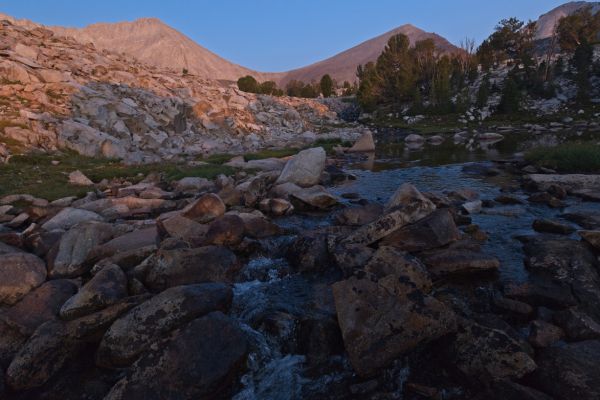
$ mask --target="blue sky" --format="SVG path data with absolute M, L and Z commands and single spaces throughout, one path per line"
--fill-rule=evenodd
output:
M 328 0 L 161 0 L 134 1 L 130 0 L 0 0 L 0 12 L 49 25 L 82 26 L 96 22 L 115 22 L 143 17 L 157 17 L 214 52 L 234 62 L 260 71 L 281 71 L 303 66 L 328 57 L 405 23 L 410 23 L 428 31 L 435 31 L 456 44 L 466 36 L 480 41 L 489 35 L 496 23 L 503 18 L 514 16 L 524 20 L 535 19 L 541 14 L 565 2 L 566 0 Z

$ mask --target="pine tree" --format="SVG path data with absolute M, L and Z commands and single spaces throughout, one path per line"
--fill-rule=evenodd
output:
M 321 78 L 320 83 L 320 90 L 323 96 L 327 98 L 328 97 L 330 97 L 333 93 L 333 85 L 334 87 L 333 81 L 330 75 L 326 74 Z

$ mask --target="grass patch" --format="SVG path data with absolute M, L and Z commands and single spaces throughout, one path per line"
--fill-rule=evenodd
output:
M 525 157 L 527 161 L 538 166 L 554 169 L 561 172 L 580 173 L 596 173 L 600 172 L 600 145 L 593 143 L 570 143 L 560 145 L 555 147 L 541 148 L 533 150 L 528 152 Z
M 56 199 L 68 196 L 81 196 L 91 189 L 88 188 L 68 185 L 68 174 L 73 171 L 80 170 L 96 183 L 103 179 L 124 178 L 133 182 L 137 182 L 150 173 L 154 172 L 163 174 L 165 180 L 170 181 L 189 176 L 203 177 L 211 179 L 220 174 L 230 175 L 236 171 L 232 168 L 215 164 L 211 164 L 199 166 L 190 166 L 183 164 L 168 163 L 128 166 L 114 160 L 87 157 L 71 153 L 61 155 L 35 154 L 17 155 L 12 157 L 9 164 L 0 165 L 0 196 L 19 193 L 26 193 L 52 201 Z M 52 165 L 53 160 L 59 161 L 59 165 Z
M 254 160 L 258 160 L 270 158 L 279 158 L 288 157 L 298 153 L 303 149 L 293 148 L 285 148 L 281 149 L 268 149 L 262 150 L 257 152 L 244 155 L 246 161 Z

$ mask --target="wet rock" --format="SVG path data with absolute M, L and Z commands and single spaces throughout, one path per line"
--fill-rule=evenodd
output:
M 566 213 L 561 215 L 561 217 L 573 222 L 588 230 L 600 230 L 600 212 L 591 209 L 580 212 L 572 212 Z
M 385 208 L 391 210 L 386 214 L 374 221 L 358 229 L 343 240 L 347 243 L 353 243 L 369 245 L 387 236 L 393 232 L 398 230 L 406 225 L 413 223 L 431 214 L 435 209 L 435 205 L 429 200 L 425 198 L 415 189 L 405 187 L 399 195 L 395 195 Z
M 360 137 L 347 152 L 375 152 L 375 144 L 373 138 L 372 132 L 364 132 Z
M 503 195 L 497 196 L 494 200 L 499 203 L 501 204 L 510 205 L 516 205 L 525 203 L 519 198 L 518 197 L 504 194 Z
M 0 319 L 24 335 L 29 336 L 43 323 L 58 318 L 60 308 L 71 296 L 77 292 L 77 286 L 72 281 L 61 279 L 46 282 L 37 288 L 30 292 L 17 303 L 1 315 Z
M 564 203 L 561 200 L 546 192 L 542 192 L 540 193 L 536 193 L 529 196 L 527 200 L 532 203 L 544 204 L 550 207 L 555 208 L 559 208 L 564 207 Z
M 534 240 L 525 244 L 524 248 L 525 254 L 525 264 L 532 275 L 546 278 L 559 285 L 568 288 L 580 304 L 581 310 L 596 318 L 600 318 L 600 310 L 592 305 L 600 303 L 600 276 L 597 269 L 597 259 L 593 252 L 583 242 L 572 240 Z M 562 304 L 563 308 L 570 304 Z
M 581 238 L 595 249 L 600 251 L 600 231 L 579 231 L 578 233 Z
M 568 339 L 572 341 L 578 341 L 596 339 L 600 339 L 600 324 L 588 315 L 574 308 L 571 308 L 567 310 L 560 311 L 554 314 L 554 322 L 564 330 Z
M 450 275 L 477 272 L 486 272 L 495 271 L 499 268 L 500 264 L 499 260 L 492 256 L 464 249 L 447 249 L 433 252 L 423 256 L 423 261 L 426 265 L 428 269 L 434 276 L 439 277 Z
M 456 226 L 450 212 L 446 209 L 441 209 L 435 211 L 428 216 L 412 224 L 406 226 L 396 231 L 385 237 L 382 241 L 383 244 L 393 246 L 405 251 L 414 252 L 432 249 L 444 246 L 459 239 L 461 235 Z
M 504 289 L 504 296 L 516 299 L 526 302 L 528 304 L 536 306 L 560 307 L 571 306 L 578 303 L 568 285 L 563 284 L 547 279 L 535 277 L 530 282 L 519 284 L 509 284 Z
M 337 197 L 329 193 L 326 189 L 321 186 L 313 186 L 311 187 L 302 189 L 290 194 L 290 199 L 295 208 L 302 209 L 310 208 L 319 209 L 327 209 L 339 203 Z
M 343 341 L 339 326 L 336 319 L 329 315 L 320 315 L 316 317 L 310 316 L 300 320 L 297 327 L 298 333 L 297 335 L 298 349 L 299 354 L 304 354 L 308 355 L 310 361 L 323 361 L 332 355 L 343 353 Z
M 52 320 L 40 325 L 14 358 L 6 371 L 6 382 L 13 390 L 25 390 L 41 386 L 58 373 L 69 360 L 77 355 L 85 343 L 96 341 L 115 319 L 136 305 L 143 298 L 136 297 L 126 299 L 117 304 L 97 313 L 78 319 L 66 322 L 57 320 Z
M 70 320 L 84 316 L 100 310 L 116 303 L 127 296 L 127 278 L 119 266 L 113 264 L 109 264 L 104 267 L 98 272 L 72 297 L 66 301 L 60 310 L 60 317 L 66 320 Z
M 80 171 L 76 169 L 76 171 L 70 173 L 68 177 L 69 179 L 69 184 L 75 185 L 78 186 L 93 186 L 94 184 L 91 180 Z
M 286 164 L 275 184 L 280 184 L 290 182 L 302 187 L 310 187 L 318 184 L 322 173 L 325 167 L 326 158 L 326 154 L 323 148 L 319 147 L 301 151 L 290 160 Z
M 485 132 L 487 133 L 482 133 L 477 135 L 477 139 L 481 141 L 495 141 L 503 139 L 505 137 L 501 134 L 492 132 Z
M 96 247 L 111 239 L 115 232 L 112 225 L 104 223 L 92 221 L 93 222 L 84 222 L 77 225 L 64 234 L 61 239 L 55 252 L 55 256 L 49 261 L 49 277 L 56 278 L 75 277 L 83 274 L 86 270 L 84 263 L 88 257 L 89 253 Z
M 236 256 L 227 248 L 220 246 L 206 246 L 201 248 L 186 249 L 160 250 L 147 271 L 144 282 L 152 290 L 160 291 L 174 286 L 207 282 L 229 282 L 239 267 Z
M 536 370 L 536 364 L 516 341 L 500 330 L 492 329 L 473 323 L 467 323 L 460 328 L 451 347 L 452 359 L 458 369 L 471 378 L 481 381 L 491 381 L 499 379 L 518 379 Z
M 461 209 L 468 214 L 477 214 L 481 212 L 482 210 L 482 206 L 483 204 L 481 200 L 474 200 L 472 201 L 466 202 L 461 205 Z
M 564 332 L 558 327 L 552 324 L 542 320 L 536 320 L 531 323 L 530 327 L 530 331 L 528 339 L 533 346 L 538 348 L 547 347 L 552 345 L 560 340 L 564 337 Z
M 568 235 L 574 232 L 575 228 L 570 225 L 562 223 L 561 222 L 547 219 L 536 219 L 533 223 L 533 229 L 538 232 L 558 234 Z
M 213 398 L 217 395 L 226 397 L 230 394 L 226 388 L 243 365 L 247 351 L 247 344 L 243 332 L 233 320 L 219 312 L 215 312 L 194 320 L 158 347 L 144 354 L 127 376 L 116 384 L 105 398 L 107 400 L 122 400 L 136 398 L 152 399 L 183 398 Z
M 454 314 L 437 300 L 418 291 L 414 291 L 405 296 L 400 296 L 390 291 L 386 286 L 397 279 L 392 274 L 390 279 L 373 280 L 366 277 L 362 279 L 355 277 L 333 284 L 333 291 L 338 318 L 346 349 L 353 367 L 360 376 L 372 375 L 419 344 L 428 342 L 453 331 L 456 326 Z
M 237 215 L 232 214 L 228 215 L 225 215 L 218 218 L 211 223 L 207 232 L 205 241 L 207 244 L 224 245 L 235 245 L 240 243 L 244 237 L 245 227 L 244 221 Z
M 409 135 L 405 137 L 405 142 L 408 143 L 422 143 L 426 140 L 423 137 L 423 136 L 416 134 L 409 134 Z
M 164 291 L 147 301 L 134 308 L 121 318 L 114 322 L 102 339 L 97 355 L 97 362 L 101 365 L 107 367 L 116 367 L 130 365 L 155 342 L 163 338 L 171 331 L 199 317 L 214 311 L 228 312 L 232 299 L 232 291 L 228 285 L 215 283 L 199 284 L 173 287 Z
M 93 212 L 85 210 L 67 207 L 62 210 L 49 220 L 42 225 L 42 228 L 48 231 L 58 229 L 67 230 L 81 222 L 92 221 L 103 221 L 103 218 L 99 215 Z
M 526 303 L 519 301 L 503 297 L 497 295 L 492 298 L 492 304 L 494 308 L 502 312 L 508 313 L 518 317 L 526 318 L 532 315 L 534 311 L 533 307 Z
M 301 234 L 292 244 L 288 250 L 287 257 L 294 269 L 300 272 L 315 272 L 325 269 L 329 263 L 329 256 L 327 240 L 328 234 L 323 231 L 309 231 Z
M 193 203 L 186 207 L 182 212 L 182 216 L 193 220 L 200 223 L 207 223 L 221 216 L 225 213 L 226 209 L 225 205 L 218 195 L 214 194 L 205 194 Z
M 534 375 L 534 380 L 538 388 L 558 399 L 571 399 L 590 400 L 600 398 L 600 377 L 598 373 L 597 364 L 600 357 L 600 341 L 591 340 L 576 343 L 572 343 L 561 346 L 548 347 L 540 350 L 536 359 L 539 368 Z
M 499 400 L 517 399 L 522 400 L 554 400 L 553 398 L 535 389 L 509 380 L 501 380 L 494 383 L 487 394 L 486 392 L 485 397 L 482 396 L 481 399 L 486 398 L 486 399 Z
M 47 273 L 44 261 L 34 255 L 26 253 L 9 253 L 0 255 L 0 303 L 9 304 L 13 304 L 22 298 L 33 289 L 39 286 L 45 281 Z
M 413 206 L 416 204 L 421 204 L 429 208 L 435 208 L 431 206 L 432 202 L 420 192 L 416 187 L 409 183 L 404 183 L 395 191 L 386 204 L 384 211 L 387 212 L 398 207 L 408 207 Z
M 336 222 L 340 225 L 357 226 L 361 226 L 372 222 L 382 215 L 383 211 L 383 206 L 375 203 L 371 203 L 366 205 L 358 207 L 352 207 L 346 208 L 337 213 L 335 217 Z

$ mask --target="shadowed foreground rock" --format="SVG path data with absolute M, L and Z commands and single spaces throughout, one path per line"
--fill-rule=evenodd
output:
M 410 285 L 413 290 L 409 291 L 403 283 L 410 279 L 402 279 L 394 274 L 380 280 L 373 280 L 368 277 L 361 279 L 355 277 L 333 284 L 333 290 L 338 317 L 346 349 L 353 367 L 360 376 L 372 375 L 418 345 L 438 338 L 456 329 L 455 318 L 451 310 L 434 298 L 423 294 L 418 288 L 417 283 Z M 400 282 L 401 286 L 395 286 Z
M 129 365 L 148 349 L 151 344 L 159 340 L 168 333 L 193 319 L 213 311 L 220 311 L 227 312 L 231 304 L 232 298 L 231 289 L 226 285 L 213 283 L 174 287 L 166 290 L 153 298 L 139 305 L 114 323 L 105 334 L 99 347 L 97 359 L 99 364 L 108 367 L 122 366 Z
M 193 321 L 155 349 L 145 353 L 135 365 L 133 370 L 126 377 L 116 384 L 105 398 L 107 400 L 125 400 L 137 398 L 150 400 L 173 399 L 211 398 L 218 391 L 221 398 L 227 391 L 227 385 L 241 368 L 247 352 L 246 340 L 241 330 L 233 320 L 218 311 Z

